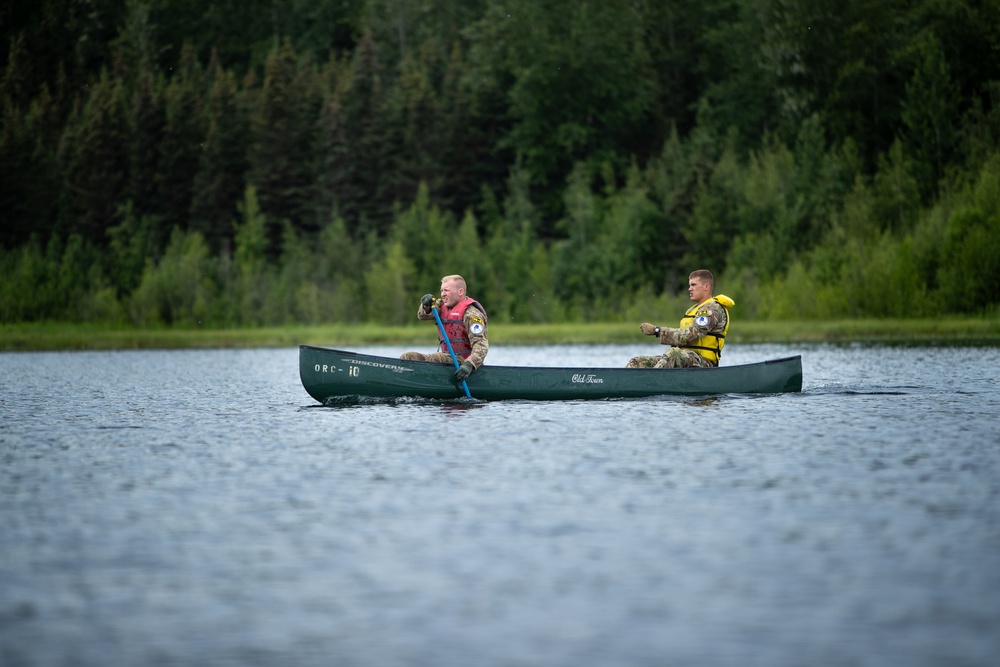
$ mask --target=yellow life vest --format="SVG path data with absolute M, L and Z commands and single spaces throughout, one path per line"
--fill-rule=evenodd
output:
M 680 322 L 680 329 L 688 328 L 693 325 L 697 317 L 708 314 L 703 306 L 711 301 L 715 301 L 723 307 L 727 315 L 725 327 L 721 334 L 708 333 L 690 345 L 679 345 L 685 349 L 691 349 L 715 365 L 718 365 L 725 342 L 725 337 L 728 331 L 730 319 L 728 310 L 736 303 L 727 296 L 720 294 L 689 308 Z

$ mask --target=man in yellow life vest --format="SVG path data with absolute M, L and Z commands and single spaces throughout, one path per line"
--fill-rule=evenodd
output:
M 714 278 L 709 270 L 696 270 L 689 275 L 689 298 L 697 304 L 687 310 L 681 320 L 678 328 L 659 327 L 649 323 L 643 323 L 640 327 L 643 334 L 657 336 L 661 344 L 671 346 L 667 352 L 658 356 L 637 356 L 628 361 L 627 368 L 658 368 L 713 367 L 718 366 L 729 325 L 728 309 L 735 305 L 732 299 L 724 295 L 713 296 Z

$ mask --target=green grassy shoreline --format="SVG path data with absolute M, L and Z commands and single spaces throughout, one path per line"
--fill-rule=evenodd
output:
M 246 347 L 289 347 L 306 344 L 336 347 L 350 347 L 366 345 L 434 345 L 435 327 L 418 323 L 404 326 L 356 325 L 286 326 L 280 327 L 229 329 L 142 329 L 80 324 L 33 323 L 0 325 L 0 351 L 223 348 Z M 739 322 L 730 333 L 729 343 L 853 343 L 888 344 L 979 345 L 1000 346 L 1000 318 L 952 318 L 944 320 L 856 320 L 784 322 Z M 490 323 L 491 344 L 586 344 L 638 342 L 641 338 L 637 323 L 545 324 Z

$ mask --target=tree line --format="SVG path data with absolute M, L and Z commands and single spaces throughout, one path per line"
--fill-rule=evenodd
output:
M 459 0 L 92 1 L 46 0 L 9 5 L 1 30 L 4 40 L 0 145 L 0 320 L 231 326 L 338 321 L 407 322 L 418 298 L 449 273 L 462 273 L 493 318 L 518 321 L 579 321 L 673 316 L 684 305 L 686 276 L 693 268 L 711 268 L 743 318 L 780 319 L 997 313 L 1000 282 L 1000 4 L 978 0 L 700 1 L 587 0 L 463 2 Z

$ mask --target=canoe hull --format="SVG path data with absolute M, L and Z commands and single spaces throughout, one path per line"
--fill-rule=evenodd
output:
M 472 397 L 482 400 L 575 400 L 621 398 L 636 398 L 660 395 L 700 396 L 738 393 L 777 393 L 801 391 L 802 380 L 801 356 L 750 364 L 702 369 L 649 369 L 483 366 L 467 379 Z M 352 397 L 402 398 L 413 397 L 451 399 L 465 396 L 461 386 L 452 376 L 454 369 L 448 365 L 398 359 L 305 345 L 300 345 L 300 375 L 303 386 L 312 397 L 322 403 Z

